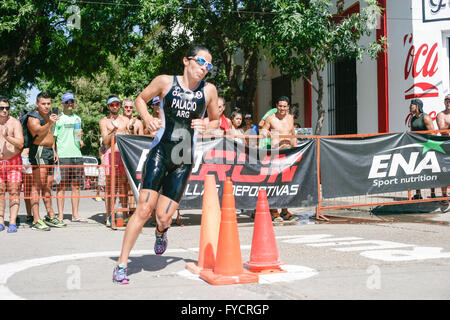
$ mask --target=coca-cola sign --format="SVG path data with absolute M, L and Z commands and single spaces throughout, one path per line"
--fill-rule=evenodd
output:
M 423 22 L 430 22 L 435 21 L 450 20 L 450 0 L 422 0 Z
M 406 34 L 403 39 L 404 46 L 410 46 L 405 60 L 404 69 L 404 80 L 412 79 L 414 84 L 405 90 L 405 101 L 414 98 L 419 98 L 438 97 L 439 93 L 436 84 L 430 83 L 438 70 L 438 56 L 437 43 L 419 43 L 415 45 L 412 42 L 413 34 Z
M 403 79 L 405 80 L 404 95 L 405 100 L 416 98 L 424 99 L 424 109 L 431 117 L 433 121 L 436 119 L 437 109 L 437 100 L 439 97 L 439 87 L 443 85 L 439 73 L 439 51 L 438 42 L 423 39 L 413 41 L 413 33 L 403 35 L 403 46 L 408 49 L 405 57 L 403 71 Z M 411 114 L 408 114 L 404 123 L 409 125 Z

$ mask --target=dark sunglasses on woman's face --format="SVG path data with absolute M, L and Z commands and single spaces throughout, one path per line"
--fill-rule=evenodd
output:
M 0 111 L 7 110 L 11 109 L 10 108 L 9 106 L 0 106 Z

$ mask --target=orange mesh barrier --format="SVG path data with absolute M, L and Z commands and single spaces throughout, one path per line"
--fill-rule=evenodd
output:
M 124 220 L 128 213 L 135 211 L 135 201 L 129 187 L 126 175 L 118 174 L 117 165 L 113 166 L 84 164 L 75 166 L 61 165 L 50 166 L 46 165 L 37 166 L 27 165 L 3 165 L 4 169 L 20 167 L 22 171 L 22 177 L 20 185 L 20 194 L 12 197 L 7 191 L 0 195 L 0 199 L 47 199 L 40 191 L 36 196 L 36 191 L 45 188 L 50 188 L 50 198 L 92 198 L 99 197 L 110 203 L 109 211 L 113 217 L 111 223 L 113 228 L 117 228 L 116 217 L 118 213 Z M 304 136 L 278 135 L 284 138 L 315 139 L 317 150 L 318 199 L 318 204 L 315 208 L 317 218 L 325 218 L 321 212 L 325 210 L 339 209 L 410 203 L 450 200 L 450 197 L 442 197 L 440 185 L 435 187 L 436 198 L 431 198 L 430 190 L 422 190 L 422 199 L 413 199 L 413 192 L 409 190 L 394 192 L 328 199 L 323 199 L 321 191 L 320 174 L 320 138 L 357 138 L 384 135 L 389 133 L 342 135 L 332 136 Z M 445 133 L 450 134 L 450 130 L 434 130 L 417 132 L 435 135 Z M 247 138 L 252 139 L 264 137 L 260 135 L 238 135 L 234 136 L 230 135 L 226 137 Z M 209 138 L 218 136 L 204 135 L 199 138 Z M 117 198 L 119 198 L 120 208 L 115 205 Z M 116 155 L 112 152 L 112 164 Z M 181 225 L 179 212 L 177 222 Z

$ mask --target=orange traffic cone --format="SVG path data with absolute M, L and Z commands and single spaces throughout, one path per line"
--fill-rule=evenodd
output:
M 204 270 L 200 272 L 200 278 L 213 285 L 220 285 L 244 283 L 253 283 L 258 282 L 259 278 L 257 274 L 251 273 L 243 268 L 237 222 L 235 206 L 235 201 L 233 193 L 233 186 L 230 178 L 228 177 L 225 182 L 222 203 L 222 212 L 219 235 L 216 259 L 215 265 L 213 270 Z
M 215 176 L 213 175 L 205 175 L 202 211 L 200 241 L 198 263 L 191 262 L 186 264 L 186 269 L 195 274 L 199 274 L 204 269 L 213 269 L 215 264 L 220 225 L 220 204 L 219 197 L 217 192 Z
M 287 272 L 279 267 L 283 263 L 279 261 L 278 253 L 269 206 L 266 193 L 266 190 L 259 190 L 255 216 L 254 227 L 250 261 L 244 264 L 249 267 L 249 271 L 257 273 L 274 273 Z

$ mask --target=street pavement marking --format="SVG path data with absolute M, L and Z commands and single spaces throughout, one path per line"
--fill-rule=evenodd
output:
M 315 270 L 308 267 L 296 265 L 282 265 L 280 268 L 288 272 L 282 273 L 259 274 L 259 279 L 258 284 L 269 284 L 279 282 L 290 282 L 298 280 L 303 280 L 314 276 L 319 273 Z M 202 281 L 197 274 L 194 274 L 187 270 L 184 270 L 177 273 L 180 276 L 188 279 Z
M 346 245 L 346 248 L 333 248 L 333 250 L 346 252 L 366 250 L 359 253 L 366 258 L 385 261 L 396 261 L 394 262 L 432 259 L 450 258 L 450 253 L 441 252 L 443 248 L 435 247 L 423 247 L 382 240 L 361 240 L 362 238 L 353 237 L 341 238 L 335 238 L 331 235 L 325 234 L 307 235 L 280 236 L 275 237 L 285 243 L 296 244 L 304 244 L 308 246 L 318 247 L 341 246 Z M 7 286 L 8 279 L 16 273 L 23 271 L 27 269 L 57 262 L 105 256 L 119 256 L 121 251 L 105 251 L 103 252 L 94 252 L 63 255 L 32 259 L 19 261 L 0 265 L 0 300 L 22 300 L 25 299 L 11 292 Z M 285 282 L 305 279 L 318 274 L 316 270 L 304 266 L 288 265 L 283 265 L 281 268 L 287 271 L 286 273 L 272 274 L 264 274 L 259 276 L 259 283 L 264 283 Z M 198 248 L 190 248 L 188 249 L 167 249 L 166 253 L 180 253 L 192 251 L 198 252 Z M 194 275 L 186 270 L 176 273 L 180 276 L 191 279 L 199 279 L 198 275 Z M 133 250 L 129 256 L 135 255 L 154 254 L 154 250 Z M 251 245 L 242 245 L 240 249 L 245 250 L 251 249 Z M 414 247 L 403 250 L 385 250 L 405 247 Z M 357 244 L 373 244 L 370 246 L 362 246 L 350 247 Z M 359 240 L 357 241 L 342 241 L 344 240 Z
M 442 248 L 436 247 L 415 247 L 410 250 L 381 250 L 361 252 L 362 256 L 372 259 L 377 259 L 385 261 L 401 261 L 424 260 L 429 259 L 450 258 L 450 253 L 441 253 Z
M 110 256 L 119 256 L 121 251 L 105 251 L 103 252 L 97 252 L 83 253 L 64 255 L 54 256 L 18 261 L 0 265 L 0 300 L 23 300 L 25 299 L 12 293 L 7 286 L 8 279 L 16 273 L 23 271 L 27 269 L 44 265 L 54 263 L 79 259 L 83 259 L 95 257 Z M 129 255 L 139 255 L 150 254 L 154 255 L 154 250 L 133 250 Z M 166 253 L 176 253 L 185 252 L 188 250 L 180 249 L 167 249 Z
M 313 234 L 311 235 L 283 236 L 275 237 L 284 243 L 297 244 L 304 244 L 313 247 L 332 247 L 347 246 L 344 248 L 332 248 L 332 250 L 342 252 L 363 251 L 359 254 L 365 257 L 371 259 L 386 261 L 394 261 L 396 262 L 418 260 L 439 259 L 450 258 L 450 253 L 442 253 L 442 248 L 436 247 L 422 247 L 414 245 L 382 240 L 371 240 L 343 241 L 344 240 L 363 239 L 354 237 L 340 238 L 333 238 L 333 236 L 328 234 Z M 366 246 L 355 246 L 362 244 L 371 244 Z M 399 250 L 399 248 L 409 248 L 404 250 Z M 395 250 L 386 250 L 388 249 L 397 249 Z

